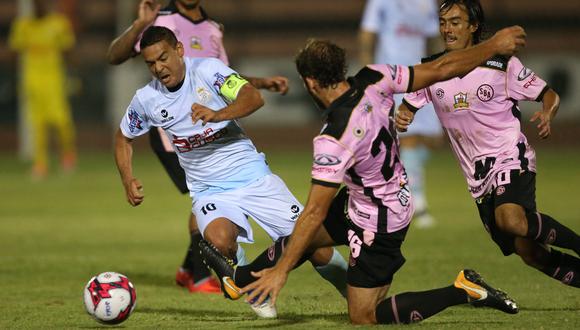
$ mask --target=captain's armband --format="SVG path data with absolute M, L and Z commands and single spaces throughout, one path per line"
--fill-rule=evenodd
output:
M 228 76 L 220 88 L 220 92 L 227 100 L 232 101 L 236 99 L 240 89 L 243 88 L 241 87 L 249 82 L 237 74 L 233 74 Z

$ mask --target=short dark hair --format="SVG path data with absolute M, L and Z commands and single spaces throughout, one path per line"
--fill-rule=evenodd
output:
M 478 24 L 478 28 L 473 34 L 473 43 L 477 44 L 482 41 L 485 30 L 485 18 L 483 9 L 479 0 L 444 0 L 441 5 L 439 11 L 441 13 L 449 10 L 453 5 L 457 5 L 464 8 L 468 15 L 469 23 L 472 25 Z
M 336 84 L 345 80 L 345 76 L 347 71 L 346 58 L 346 53 L 344 49 L 328 41 L 312 39 L 309 39 L 306 45 L 298 53 L 295 58 L 295 63 L 299 74 L 303 77 L 308 77 L 317 80 L 323 88 Z
M 143 49 L 147 47 L 162 41 L 166 41 L 171 47 L 175 48 L 178 41 L 174 33 L 169 29 L 165 27 L 159 26 L 151 26 L 144 31 L 140 41 L 140 49 Z

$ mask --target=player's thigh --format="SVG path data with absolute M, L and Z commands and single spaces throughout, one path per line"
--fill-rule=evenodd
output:
M 283 181 L 277 175 L 270 174 L 263 177 L 246 187 L 239 189 L 234 193 L 239 195 L 239 204 L 246 214 L 250 216 L 261 228 L 265 230 L 274 241 L 282 237 L 291 235 L 295 225 L 296 221 L 304 208 L 288 189 Z
M 208 234 L 214 238 L 224 236 L 219 240 L 226 239 L 230 240 L 231 233 L 235 230 L 237 238 L 233 241 L 239 240 L 245 242 L 251 243 L 252 234 L 251 227 L 247 218 L 237 204 L 232 200 L 231 196 L 222 196 L 222 194 L 214 194 L 212 195 L 199 197 L 194 200 L 192 208 L 192 212 L 195 217 L 199 231 L 205 239 Z M 220 231 L 224 231 L 222 234 Z
M 353 324 L 376 324 L 376 305 L 383 300 L 387 293 L 390 285 L 388 285 L 372 288 L 364 288 L 347 285 L 348 295 L 347 297 L 349 318 Z

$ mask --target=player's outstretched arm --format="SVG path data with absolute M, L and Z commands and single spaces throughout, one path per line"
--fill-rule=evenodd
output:
M 543 139 L 548 138 L 551 134 L 551 121 L 555 116 L 559 108 L 560 103 L 560 99 L 558 94 L 554 90 L 550 88 L 544 95 L 542 99 L 543 109 L 534 113 L 530 120 L 532 122 L 539 120 L 537 127 L 539 131 L 539 136 Z
M 263 270 L 256 273 L 251 274 L 259 279 L 243 288 L 240 292 L 249 293 L 246 301 L 252 301 L 257 298 L 254 304 L 261 304 L 269 295 L 273 304 L 275 304 L 278 294 L 286 282 L 289 273 L 307 250 L 313 250 L 319 246 L 311 246 L 311 242 L 326 216 L 338 188 L 312 184 L 307 203 L 304 210 L 299 217 L 297 221 L 288 243 L 280 259 L 275 267 Z
M 276 92 L 282 94 L 280 95 L 285 95 L 289 89 L 288 78 L 283 76 L 258 77 L 252 77 L 244 76 L 245 79 L 249 81 L 252 85 L 258 89 L 263 89 L 267 90 L 271 92 Z
M 226 107 L 218 111 L 212 110 L 202 105 L 196 103 L 192 105 L 192 112 L 191 116 L 194 124 L 200 119 L 204 125 L 208 122 L 217 122 L 245 117 L 256 111 L 264 105 L 264 101 L 260 92 L 250 84 L 246 82 L 240 89 L 234 101 Z
M 161 5 L 152 0 L 142 0 L 139 5 L 138 13 L 138 17 L 128 29 L 124 31 L 121 35 L 111 42 L 107 52 L 107 59 L 109 64 L 116 65 L 120 64 L 132 57 L 136 55 L 134 47 L 143 31 L 154 22 L 161 7 Z
M 142 185 L 139 180 L 133 177 L 132 168 L 132 159 L 133 149 L 132 142 L 133 140 L 128 138 L 123 135 L 120 129 L 118 129 L 115 135 L 115 161 L 126 193 L 127 201 L 133 206 L 137 206 L 142 203 L 144 196 L 142 193 Z
M 525 39 L 526 35 L 524 29 L 518 26 L 513 26 L 501 30 L 495 33 L 493 37 L 475 46 L 460 50 L 453 51 L 441 57 L 434 61 L 414 66 L 414 78 L 412 88 L 413 91 L 429 86 L 439 81 L 443 81 L 458 76 L 466 74 L 482 63 L 486 60 L 495 55 L 499 55 L 510 56 L 514 54 L 521 48 L 525 46 Z

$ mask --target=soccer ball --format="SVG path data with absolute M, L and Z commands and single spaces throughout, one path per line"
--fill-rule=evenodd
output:
M 126 276 L 113 272 L 104 272 L 92 278 L 87 284 L 84 289 L 84 302 L 87 312 L 98 321 L 105 324 L 118 324 L 126 320 L 135 308 L 136 298 L 136 293 L 133 285 Z

